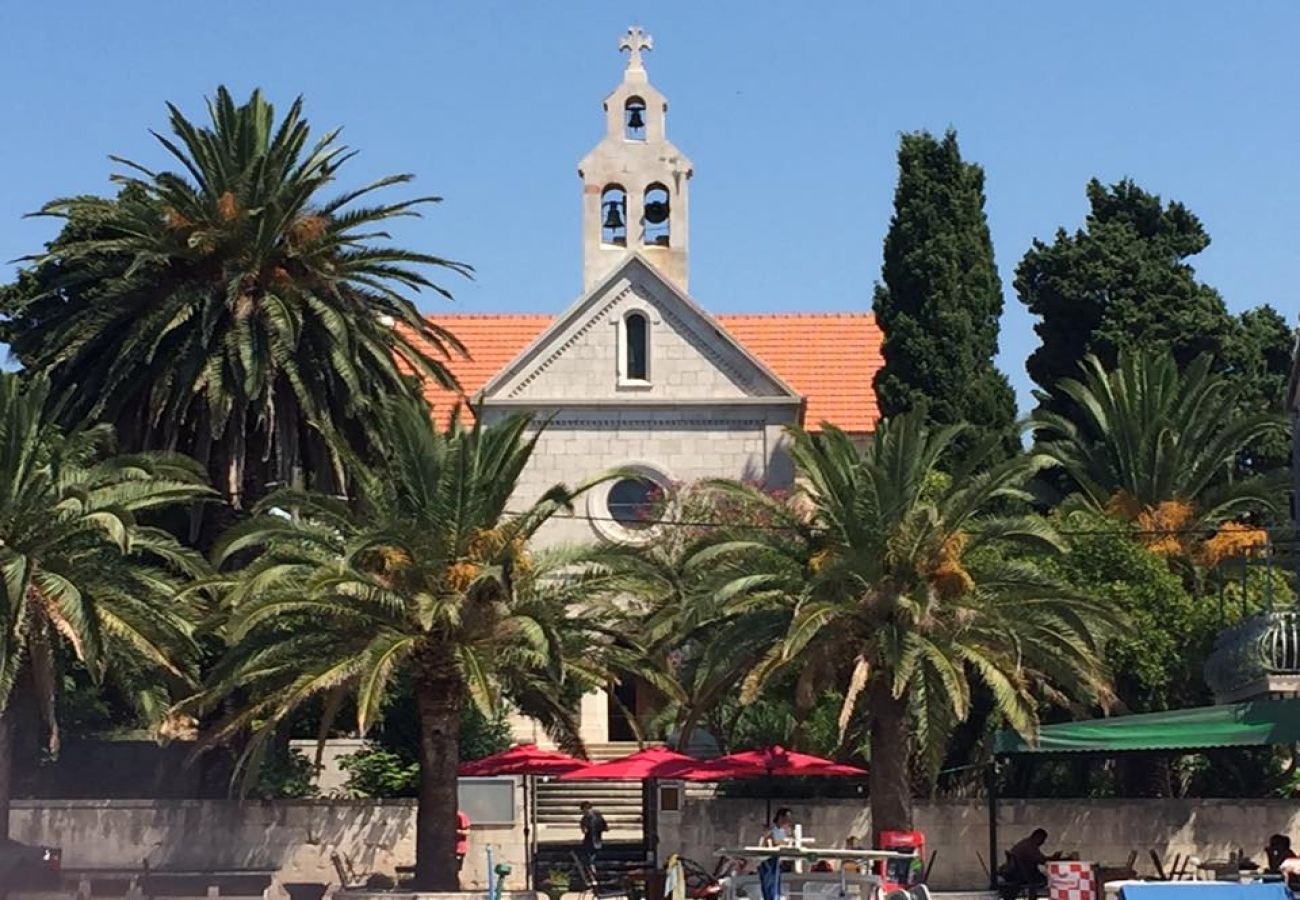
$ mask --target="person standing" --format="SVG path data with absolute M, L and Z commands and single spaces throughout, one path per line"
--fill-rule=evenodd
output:
M 846 859 L 841 862 L 841 871 L 850 874 L 859 874 L 861 871 L 861 863 L 856 859 Z M 860 850 L 858 838 L 854 835 L 848 835 L 845 840 L 844 845 L 844 849 L 854 851 Z
M 772 820 L 767 826 L 760 842 L 760 846 L 768 846 L 776 848 L 787 846 L 793 838 L 793 815 L 789 808 L 779 808 Z M 760 888 L 763 900 L 779 900 L 780 886 L 781 860 L 777 855 L 763 860 L 758 869 Z
M 470 818 L 462 811 L 458 810 L 457 814 L 456 855 L 458 872 L 462 870 L 464 860 L 468 853 L 471 824 Z
M 597 856 L 603 845 L 603 835 L 608 829 L 608 825 L 601 814 L 590 801 L 582 801 L 579 806 L 581 812 L 580 827 L 582 834 L 582 860 L 592 878 L 595 876 Z

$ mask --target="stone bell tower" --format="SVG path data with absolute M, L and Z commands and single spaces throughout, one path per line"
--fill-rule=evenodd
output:
M 688 285 L 688 182 L 693 173 L 691 161 L 667 140 L 665 132 L 666 100 L 649 82 L 641 54 L 652 49 L 652 39 L 638 27 L 631 27 L 618 46 L 629 54 L 621 84 L 605 99 L 606 135 L 581 162 L 578 171 L 583 183 L 584 290 L 590 289 L 611 271 L 630 251 L 637 251 L 685 292 Z

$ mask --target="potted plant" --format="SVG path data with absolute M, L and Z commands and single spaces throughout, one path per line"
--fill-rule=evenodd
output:
M 571 884 L 571 874 L 565 869 L 556 869 L 548 870 L 546 879 L 541 886 L 549 900 L 560 900 L 564 894 L 568 892 Z

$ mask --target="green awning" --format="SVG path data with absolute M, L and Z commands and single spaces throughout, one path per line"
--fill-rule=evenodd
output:
M 1028 743 L 1012 731 L 1002 731 L 995 740 L 995 755 L 1077 753 L 1108 754 L 1133 751 L 1181 751 L 1225 747 L 1248 747 L 1300 743 L 1300 699 L 1264 700 L 1048 725 L 1040 728 L 1036 742 Z

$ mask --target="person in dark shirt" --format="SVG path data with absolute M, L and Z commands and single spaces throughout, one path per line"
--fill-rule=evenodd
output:
M 1265 849 L 1267 861 L 1267 871 L 1275 874 L 1281 872 L 1281 862 L 1295 857 L 1289 837 L 1281 834 L 1274 834 L 1269 839 Z
M 609 829 L 604 818 L 591 802 L 583 801 L 579 807 L 581 811 L 580 827 L 582 834 L 582 860 L 591 875 L 595 873 L 597 855 L 602 848 L 602 836 Z
M 1044 854 L 1042 849 L 1048 837 L 1046 830 L 1038 828 L 1025 838 L 1013 845 L 1008 852 L 1009 862 L 1008 880 L 1016 884 L 1045 885 L 1047 880 L 1040 867 L 1052 858 Z

